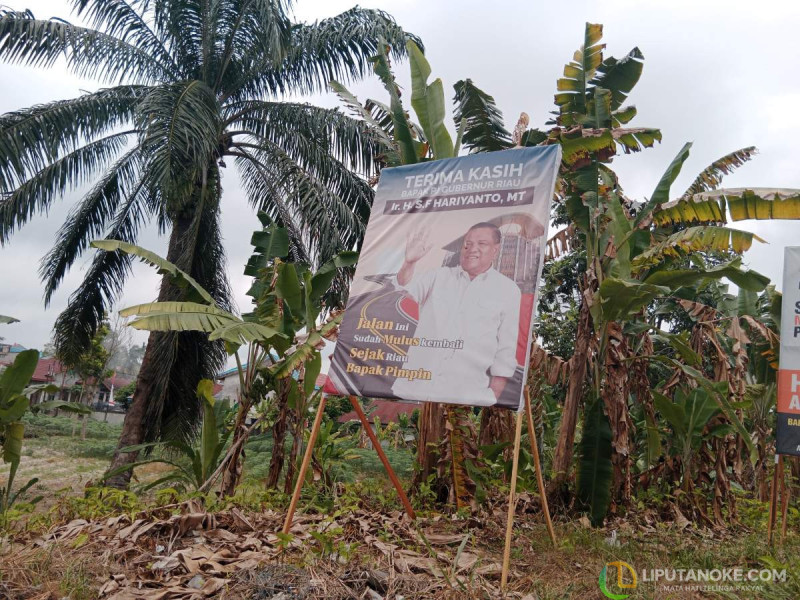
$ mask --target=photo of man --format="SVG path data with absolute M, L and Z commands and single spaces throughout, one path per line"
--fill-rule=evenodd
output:
M 480 222 L 471 226 L 464 236 L 458 267 L 442 267 L 423 273 L 415 273 L 416 264 L 430 249 L 429 232 L 425 230 L 414 232 L 407 242 L 404 262 L 396 277 L 397 285 L 419 305 L 419 317 L 415 336 L 427 340 L 451 340 L 451 348 L 412 346 L 408 351 L 407 368 L 415 369 L 430 363 L 433 349 L 437 359 L 433 366 L 433 377 L 429 380 L 398 379 L 391 390 L 399 397 L 424 401 L 463 393 L 475 398 L 477 389 L 479 405 L 487 407 L 496 403 L 517 368 L 516 353 L 521 293 L 516 283 L 492 267 L 501 251 L 502 234 L 496 224 Z

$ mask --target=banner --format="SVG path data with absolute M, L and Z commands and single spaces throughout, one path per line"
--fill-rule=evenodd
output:
M 776 450 L 776 454 L 800 455 L 800 247 L 786 247 L 784 257 L 784 271 L 782 301 L 780 357 L 778 378 Z
M 526 378 L 537 287 L 540 279 L 552 197 L 561 156 L 559 145 L 478 154 L 387 169 L 383 169 L 324 391 L 334 394 L 413 401 L 423 401 L 520 409 L 523 384 Z

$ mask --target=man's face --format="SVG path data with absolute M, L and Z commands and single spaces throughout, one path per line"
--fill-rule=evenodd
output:
M 485 227 L 481 227 L 467 231 L 461 251 L 460 258 L 460 265 L 472 278 L 488 270 L 498 255 L 500 250 L 500 244 L 495 242 L 493 230 Z

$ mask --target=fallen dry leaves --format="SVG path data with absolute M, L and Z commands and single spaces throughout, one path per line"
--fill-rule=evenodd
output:
M 336 568 L 339 574 L 306 579 L 305 584 L 320 588 L 298 598 L 343 598 L 362 597 L 376 599 L 395 597 L 390 591 L 399 587 L 420 592 L 419 597 L 453 597 L 471 597 L 471 590 L 480 589 L 482 598 L 499 597 L 498 581 L 501 565 L 466 546 L 471 536 L 467 522 L 463 526 L 464 533 L 454 533 L 452 521 L 438 518 L 420 522 L 419 529 L 400 512 L 385 514 L 360 510 L 334 518 L 311 514 L 298 514 L 291 529 L 292 539 L 282 545 L 278 534 L 284 514 L 270 510 L 246 514 L 236 508 L 216 513 L 205 512 L 197 502 L 188 502 L 167 510 L 159 509 L 131 516 L 121 515 L 99 521 L 72 520 L 37 538 L 16 540 L 25 550 L 15 553 L 14 560 L 23 561 L 26 554 L 51 548 L 67 549 L 67 554 L 86 554 L 105 569 L 93 586 L 101 600 L 197 600 L 213 597 L 242 597 L 231 592 L 258 571 L 317 552 L 316 566 L 327 564 Z M 339 556 L 336 552 L 317 550 L 321 534 L 358 549 L 352 557 Z M 20 584 L 20 598 L 59 598 L 58 594 L 25 595 Z

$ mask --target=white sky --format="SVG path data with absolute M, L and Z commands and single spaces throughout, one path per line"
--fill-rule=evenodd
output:
M 665 168 L 685 142 L 694 141 L 691 155 L 672 191 L 677 196 L 707 164 L 729 152 L 748 145 L 757 145 L 761 154 L 723 182 L 725 187 L 800 187 L 796 141 L 800 136 L 800 120 L 794 116 L 800 106 L 800 83 L 795 75 L 797 26 L 800 21 L 800 3 L 765 0 L 760 2 L 704 0 L 618 0 L 557 2 L 450 0 L 361 1 L 361 6 L 386 10 L 406 29 L 422 37 L 435 77 L 442 77 L 448 97 L 452 97 L 452 84 L 466 76 L 495 97 L 506 118 L 507 129 L 512 129 L 521 110 L 530 113 L 532 126 L 542 126 L 553 108 L 554 83 L 583 39 L 584 22 L 603 23 L 607 55 L 621 57 L 637 44 L 645 56 L 644 74 L 629 100 L 640 111 L 632 125 L 660 127 L 664 142 L 642 153 L 616 158 L 614 165 L 628 196 L 640 200 L 650 195 Z M 53 322 L 80 281 L 93 253 L 88 251 L 68 274 L 48 309 L 44 308 L 38 267 L 78 194 L 55 203 L 48 216 L 36 216 L 0 250 L 0 313 L 21 318 L 21 323 L 1 327 L 0 337 L 39 349 L 49 340 Z M 0 113 L 47 101 L 72 97 L 100 85 L 73 77 L 62 67 L 46 71 L 0 64 Z M 245 200 L 232 168 L 224 172 L 223 229 L 232 284 L 239 307 L 248 310 L 248 280 L 240 273 L 250 252 L 249 239 L 258 222 Z M 759 233 L 770 245 L 756 245 L 745 258 L 749 265 L 780 283 L 783 246 L 800 244 L 798 222 L 750 222 L 738 226 Z M 158 279 L 153 270 L 138 264 L 116 308 L 155 299 Z M 329 17 L 353 6 L 352 0 L 300 0 L 295 8 L 296 21 Z M 58 0 L 2 0 L 15 9 L 30 8 L 39 19 L 54 16 L 70 19 L 69 2 Z M 372 96 L 385 101 L 385 93 L 374 80 L 348 86 L 362 100 Z M 142 234 L 139 244 L 163 254 L 166 242 L 153 229 Z M 395 65 L 399 81 L 408 89 L 408 66 Z M 333 94 L 308 99 L 326 106 L 338 105 Z

